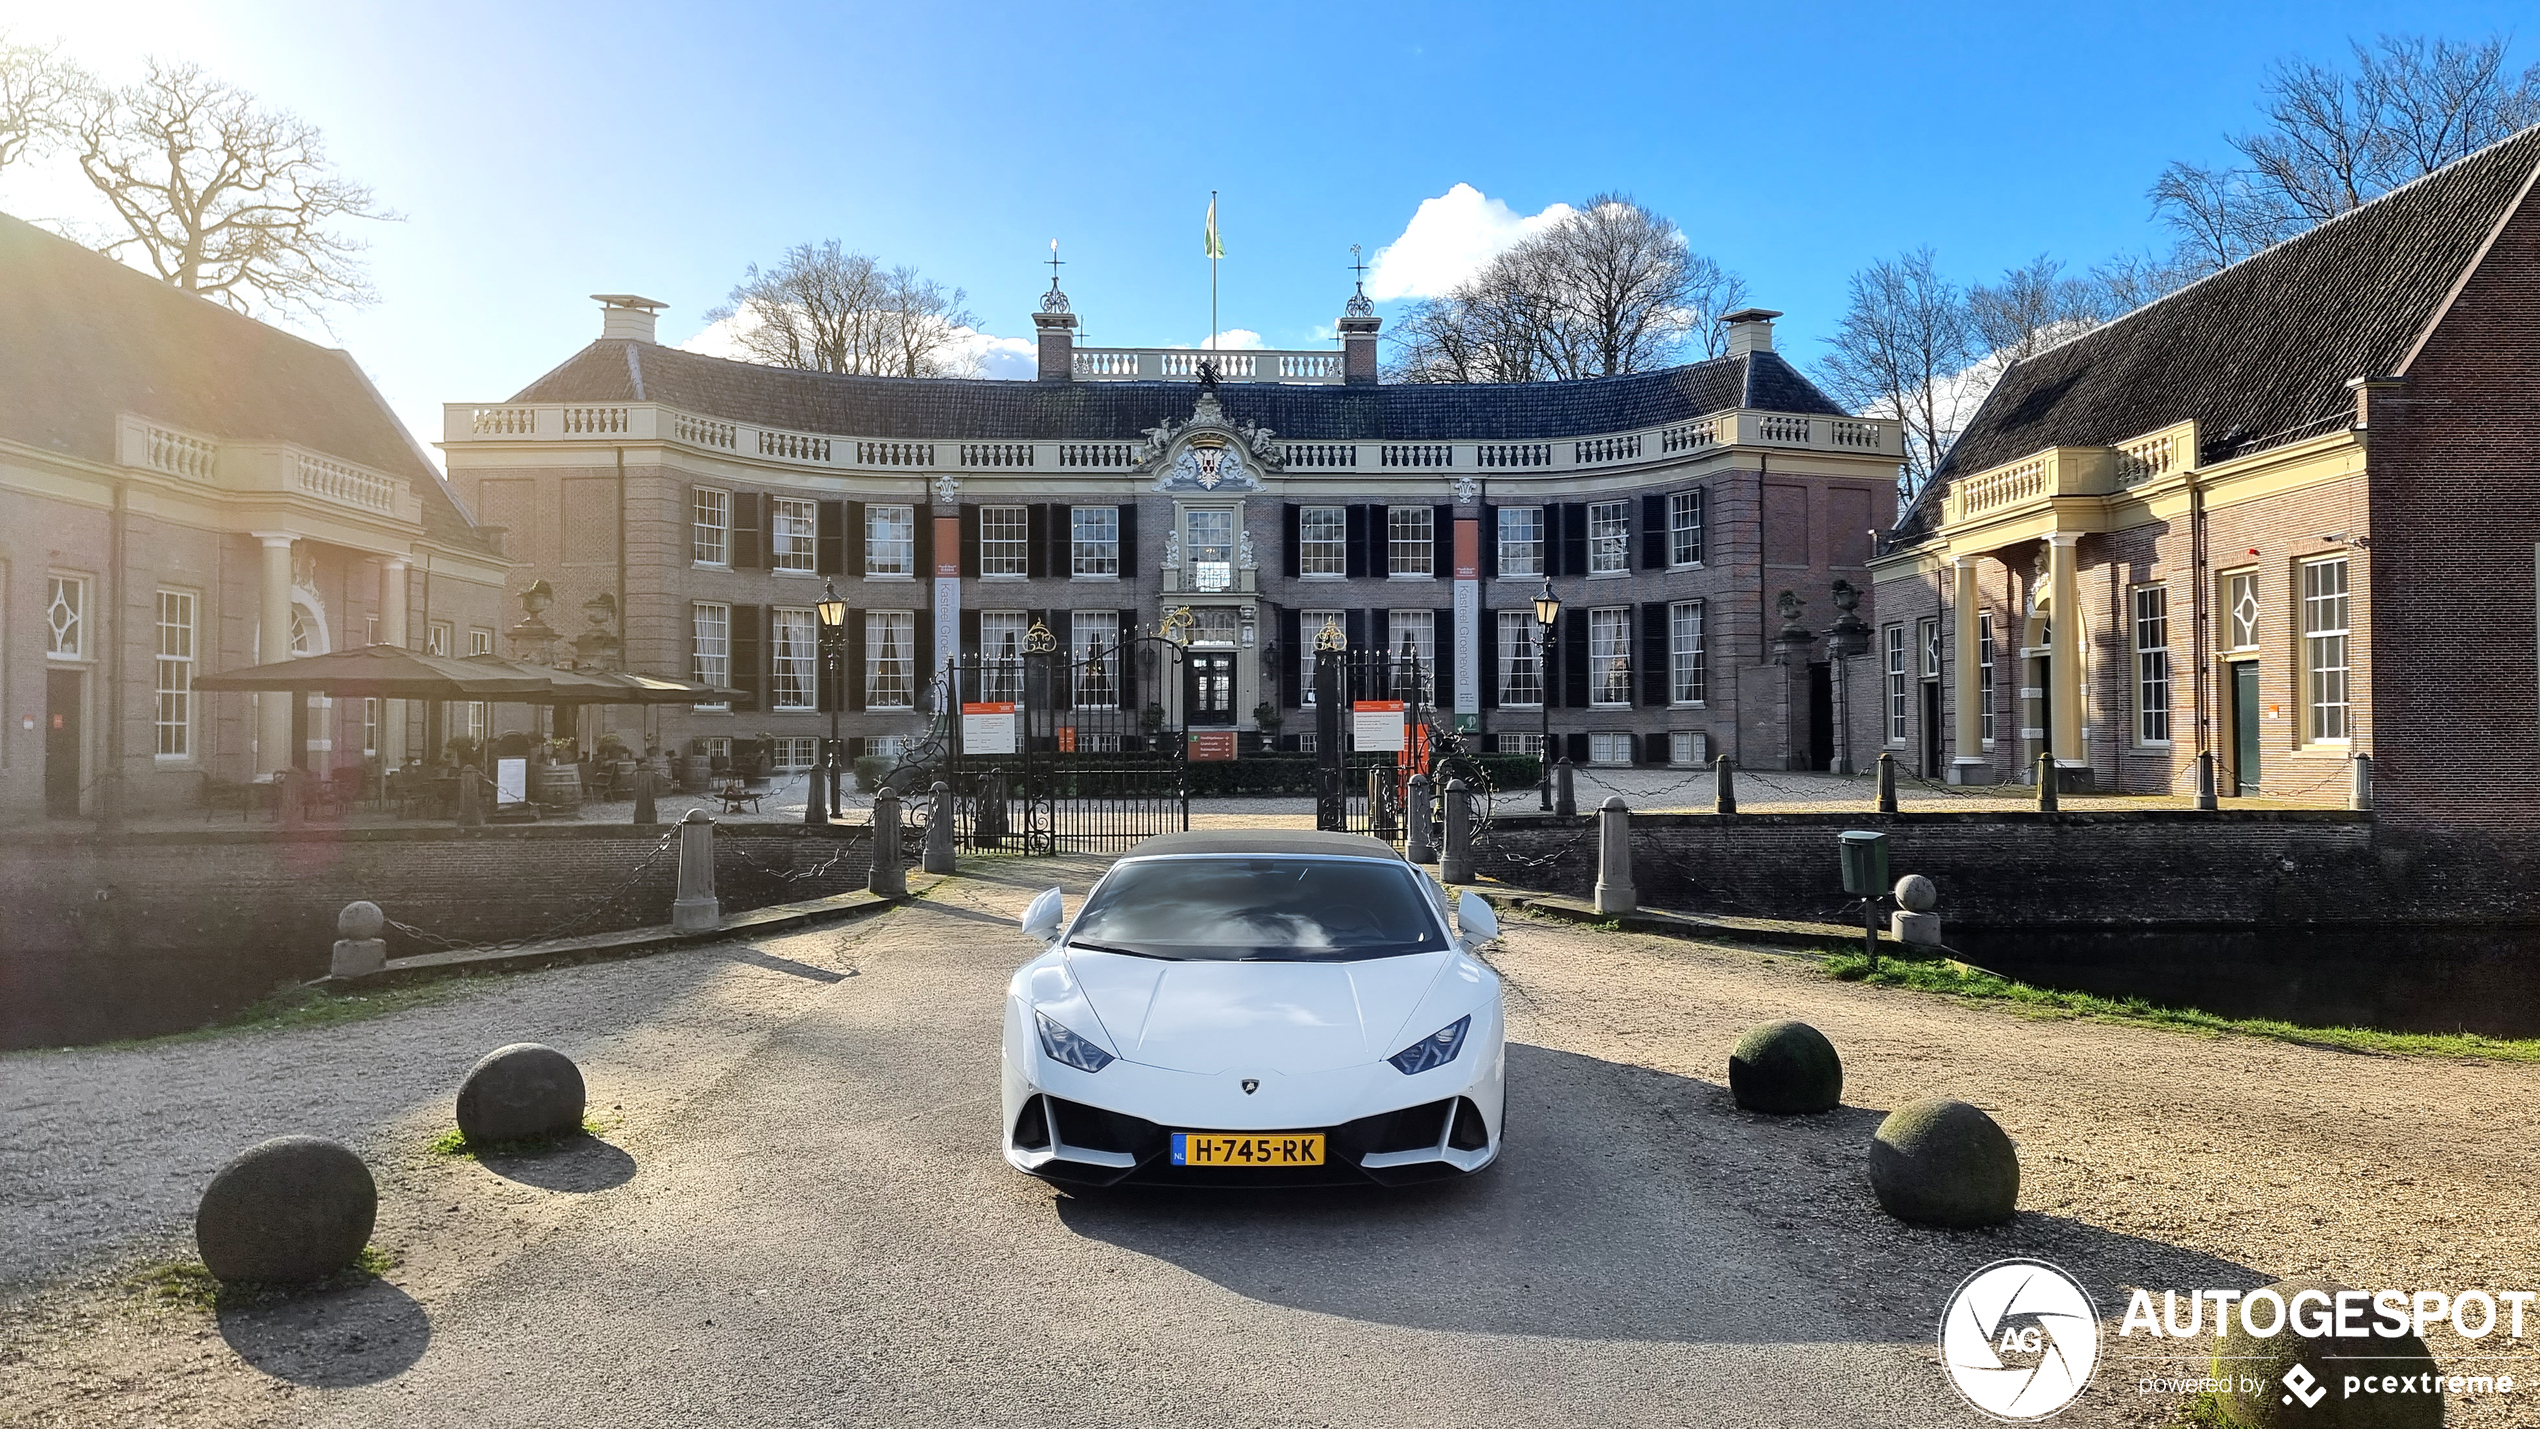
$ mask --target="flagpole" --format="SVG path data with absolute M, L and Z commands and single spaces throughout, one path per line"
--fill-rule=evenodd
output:
M 1212 300 L 1211 305 L 1211 332 L 1208 343 L 1210 350 L 1214 351 L 1219 321 L 1218 294 L 1218 266 L 1220 259 L 1213 251 L 1211 257 Z M 1216 213 L 1217 191 L 1212 191 L 1210 214 L 1213 222 Z

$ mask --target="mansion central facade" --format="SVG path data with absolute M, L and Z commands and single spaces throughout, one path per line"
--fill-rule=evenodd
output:
M 1080 349 L 1067 299 L 1053 288 L 1038 314 L 1038 381 L 846 377 L 721 360 L 656 344 L 653 302 L 603 296 L 603 336 L 506 402 L 449 405 L 443 441 L 452 485 L 504 544 L 516 592 L 543 578 L 562 607 L 614 605 L 625 669 L 685 673 L 741 692 L 727 706 L 650 712 L 646 740 L 713 755 L 767 737 L 786 768 L 811 764 L 833 704 L 858 752 L 892 752 L 925 730 L 930 683 L 954 654 L 1010 655 L 1036 626 L 1081 660 L 1188 612 L 1187 680 L 1152 690 L 1130 673 L 1082 684 L 1074 699 L 1158 704 L 1171 728 L 1235 730 L 1244 749 L 1309 747 L 1315 637 L 1336 628 L 1352 649 L 1408 650 L 1437 672 L 1435 701 L 1496 752 L 1534 753 L 1548 718 L 1556 757 L 1606 764 L 1700 764 L 1721 753 L 1770 767 L 1824 766 L 1835 740 L 1825 667 L 1769 663 L 1775 599 L 1791 590 L 1823 617 L 1838 577 L 1866 586 L 1873 531 L 1893 520 L 1896 424 L 1848 416 L 1771 349 L 1771 312 L 1735 314 L 1727 356 L 1673 369 L 1584 382 L 1454 387 L 1379 383 L 1376 317 L 1353 300 L 1337 352 Z M 848 603 L 844 679 L 831 689 L 818 675 L 814 605 L 832 585 Z M 1543 660 L 1533 602 L 1548 580 L 1563 607 Z

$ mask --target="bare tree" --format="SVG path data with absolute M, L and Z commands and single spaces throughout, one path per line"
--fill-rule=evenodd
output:
M 2063 274 L 2063 264 L 2042 253 L 2025 265 L 2005 271 L 1998 284 L 1974 286 L 1967 291 L 1967 310 L 1975 342 L 2002 365 L 2029 358 L 2047 346 L 2084 332 L 2113 316 L 2103 288 Z
M 55 49 L 12 42 L 6 31 L 0 31 L 0 170 L 56 146 L 75 132 L 77 106 L 91 86 L 86 74 L 57 58 Z
M 755 360 L 774 365 L 859 375 L 920 376 L 960 375 L 976 369 L 975 357 L 960 350 L 961 331 L 975 326 L 977 319 L 963 307 L 965 294 L 922 277 L 914 267 L 885 268 L 873 256 L 847 251 L 837 239 L 789 248 L 770 270 L 751 264 L 725 304 L 708 313 L 709 322 L 735 319 L 734 340 Z
M 1504 382 L 1577 379 L 1647 370 L 1676 361 L 1692 340 L 1710 357 L 1722 348 L 1716 320 L 1746 298 L 1743 282 L 1715 261 L 1692 252 L 1675 224 L 1622 194 L 1596 194 L 1564 220 L 1517 243 L 1445 295 L 1416 304 L 1393 324 L 1394 357 L 1390 370 L 1397 381 Z
M 2265 127 L 2227 139 L 2245 162 L 2222 170 L 2179 161 L 2167 166 L 2150 193 L 2156 211 L 2181 237 L 2170 266 L 2190 277 L 2209 272 L 2307 229 L 2540 120 L 2540 64 L 2515 73 L 2506 66 L 2503 36 L 2472 42 L 2383 35 L 2371 45 L 2350 41 L 2355 70 L 2350 74 L 2313 61 L 2284 60 L 2270 73 L 2262 101 Z
M 1945 454 L 1962 421 L 1965 396 L 1958 378 L 1976 357 L 1966 295 L 1938 272 L 1933 251 L 1926 246 L 1851 275 L 1849 303 L 1823 368 L 1831 393 L 1860 413 L 1900 419 L 1906 432 L 1905 489 L 1909 493 L 1922 487 Z
M 395 221 L 367 187 L 336 174 L 325 158 L 319 130 L 189 66 L 153 62 L 143 80 L 126 88 L 92 93 L 79 118 L 76 148 L 81 167 L 130 232 L 102 247 L 112 256 L 134 251 L 166 282 L 245 311 L 258 303 L 315 316 L 323 303 L 365 305 L 375 298 L 359 255 L 366 246 L 331 227 L 343 217 Z

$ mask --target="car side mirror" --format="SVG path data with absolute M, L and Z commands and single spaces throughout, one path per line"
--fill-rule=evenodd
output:
M 1489 902 L 1476 893 L 1468 890 L 1461 894 L 1457 904 L 1457 918 L 1461 939 L 1467 947 L 1477 947 L 1495 940 L 1500 932 L 1495 912 Z
M 1053 887 L 1035 897 L 1022 916 L 1020 922 L 1022 930 L 1028 935 L 1045 944 L 1055 941 L 1064 920 L 1063 897 L 1060 889 Z

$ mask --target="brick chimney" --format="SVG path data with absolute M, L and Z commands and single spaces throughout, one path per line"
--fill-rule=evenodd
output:
M 1072 312 L 1068 299 L 1053 280 L 1052 288 L 1042 297 L 1039 310 L 1032 315 L 1037 335 L 1037 380 L 1047 383 L 1072 382 L 1074 333 L 1079 321 Z
M 1728 328 L 1728 357 L 1743 357 L 1755 352 L 1772 352 L 1772 320 L 1782 316 L 1781 312 L 1759 308 L 1745 308 L 1724 315 L 1721 320 Z
M 656 343 L 656 314 L 668 304 L 631 294 L 596 294 L 591 297 L 603 305 L 603 340 L 624 339 L 650 344 Z
M 1345 383 L 1349 385 L 1370 385 L 1379 382 L 1378 339 L 1381 319 L 1375 316 L 1372 302 L 1364 296 L 1363 286 L 1345 305 L 1345 312 L 1335 325 L 1343 343 L 1343 370 Z

